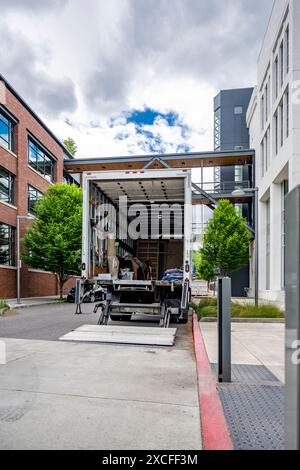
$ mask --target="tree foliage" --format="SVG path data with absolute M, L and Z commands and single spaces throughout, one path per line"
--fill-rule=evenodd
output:
M 75 155 L 77 152 L 77 146 L 75 142 L 72 138 L 68 137 L 70 138 L 64 140 L 64 142 L 63 142 L 65 146 L 71 155 L 75 156 Z
M 229 274 L 239 270 L 246 265 L 249 259 L 249 252 L 250 234 L 246 224 L 246 220 L 238 215 L 234 206 L 228 200 L 221 200 L 214 212 L 213 216 L 209 223 L 205 233 L 203 247 L 201 251 L 203 271 L 202 275 L 208 275 L 218 270 L 221 276 L 228 276 Z
M 36 219 L 24 238 L 24 243 L 26 250 L 22 257 L 25 262 L 31 267 L 36 269 L 40 269 L 51 272 L 57 275 L 59 282 L 61 298 L 63 291 L 63 287 L 66 281 L 73 275 L 78 275 L 80 271 L 81 259 L 82 215 L 82 190 L 75 185 L 71 185 L 60 183 L 50 186 L 44 195 L 44 197 L 37 202 L 35 207 L 36 213 Z

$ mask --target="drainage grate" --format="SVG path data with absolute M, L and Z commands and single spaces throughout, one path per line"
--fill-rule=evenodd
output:
M 274 374 L 267 368 L 262 365 L 250 365 L 232 364 L 232 384 L 218 384 L 218 388 L 227 421 L 231 434 L 235 450 L 279 450 L 284 449 L 284 387 Z M 218 364 L 211 364 L 215 376 L 217 377 Z
M 248 365 L 232 364 L 232 382 L 257 385 L 269 383 L 273 385 L 279 385 L 281 384 L 277 377 L 272 373 L 269 369 L 262 365 Z M 216 377 L 218 372 L 218 365 L 214 363 L 211 366 Z
M 284 386 L 256 385 L 228 384 L 230 385 L 219 385 L 218 387 L 225 414 L 232 437 L 235 450 L 280 450 L 284 449 Z

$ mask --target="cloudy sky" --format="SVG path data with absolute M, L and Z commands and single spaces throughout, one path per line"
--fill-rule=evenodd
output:
M 260 46 L 272 8 L 273 0 L 60 0 L 0 0 L 0 71 L 60 138 L 73 137 L 78 146 L 78 156 L 102 156 L 206 150 L 213 148 L 213 98 L 220 88 L 251 87 L 256 83 L 256 64 Z

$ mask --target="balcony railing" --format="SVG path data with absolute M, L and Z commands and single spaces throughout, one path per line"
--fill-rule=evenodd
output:
M 236 181 L 232 182 L 212 182 L 196 183 L 197 185 L 198 186 L 208 194 L 216 195 L 223 194 L 229 195 L 230 194 L 234 191 L 240 189 L 247 189 L 251 188 L 251 184 L 250 181 L 241 181 L 239 182 Z

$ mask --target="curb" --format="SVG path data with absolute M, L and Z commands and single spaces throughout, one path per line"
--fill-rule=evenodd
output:
M 283 318 L 231 318 L 231 323 L 257 323 L 259 324 L 266 323 L 273 324 L 271 323 L 278 324 L 285 324 L 285 319 Z M 209 317 L 205 317 L 207 318 L 202 318 L 199 323 L 217 323 L 217 318 Z
M 201 426 L 202 428 L 203 450 L 233 450 L 233 445 L 227 424 L 222 405 L 216 386 L 215 379 L 212 372 L 205 346 L 203 338 L 197 318 L 194 312 L 193 317 L 193 327 L 194 347 L 196 359 L 198 378 L 198 386 Z
M 27 304 L 19 304 L 21 305 L 15 304 L 10 304 L 10 309 L 12 310 L 28 308 L 36 307 L 41 306 L 47 305 L 60 304 L 65 303 L 65 302 L 57 300 L 55 301 L 41 302 L 37 303 Z

